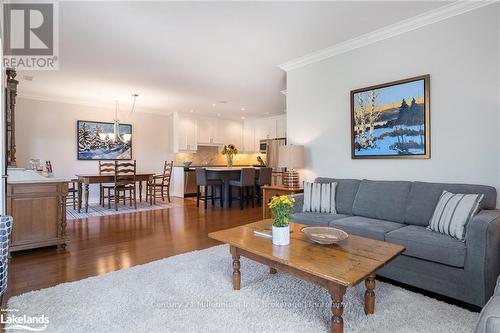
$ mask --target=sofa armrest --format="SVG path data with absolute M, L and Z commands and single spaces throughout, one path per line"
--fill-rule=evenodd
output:
M 466 238 L 467 252 L 467 257 L 465 265 L 465 270 L 479 273 L 485 285 L 483 304 L 490 298 L 493 293 L 497 279 L 500 273 L 500 210 L 483 210 L 473 217 L 467 226 Z
M 293 212 L 294 213 L 302 212 L 303 208 L 304 197 L 302 193 L 298 193 L 300 194 L 295 194 L 290 196 L 295 199 L 295 203 L 294 207 Z

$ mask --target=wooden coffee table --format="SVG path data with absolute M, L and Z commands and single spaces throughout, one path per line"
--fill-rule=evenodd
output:
M 326 288 L 330 293 L 332 301 L 332 321 L 331 326 L 332 332 L 337 333 L 343 332 L 343 298 L 347 288 L 365 280 L 365 314 L 373 314 L 375 303 L 375 272 L 400 254 L 405 250 L 403 246 L 351 235 L 345 240 L 333 245 L 319 245 L 308 240 L 301 230 L 305 225 L 291 223 L 291 243 L 287 246 L 274 246 L 270 239 L 255 236 L 253 230 L 268 228 L 273 224 L 271 218 L 242 226 L 210 233 L 209 237 L 230 245 L 230 251 L 233 261 L 233 290 L 239 290 L 241 282 L 240 263 L 240 255 L 270 267 L 270 273 L 272 274 L 279 270 Z

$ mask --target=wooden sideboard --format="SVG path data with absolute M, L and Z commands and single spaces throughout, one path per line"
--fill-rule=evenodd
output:
M 48 246 L 52 246 L 56 245 L 60 248 L 65 248 L 67 240 L 66 235 L 66 198 L 68 190 L 68 182 L 43 182 L 35 183 L 21 183 L 7 184 L 7 213 L 12 216 L 14 220 L 10 245 L 10 252 Z

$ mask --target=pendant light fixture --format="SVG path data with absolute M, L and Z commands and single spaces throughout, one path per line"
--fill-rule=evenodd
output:
M 128 133 L 124 134 L 120 134 L 119 129 L 120 123 L 119 125 L 118 110 L 118 102 L 119 101 L 115 100 L 115 114 L 113 128 L 113 132 L 107 133 L 102 133 L 98 134 L 103 142 L 107 138 L 113 141 L 117 141 L 117 140 L 123 143 L 127 143 L 131 141 L 132 135 Z M 133 95 L 132 93 L 133 103 L 130 112 L 131 113 L 133 113 L 135 106 L 136 100 L 138 96 L 138 94 L 134 93 Z

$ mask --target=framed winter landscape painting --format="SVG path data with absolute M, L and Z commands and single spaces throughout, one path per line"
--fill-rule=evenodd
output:
M 118 124 L 118 133 L 115 133 L 115 124 L 105 122 L 83 121 L 79 120 L 77 123 L 77 154 L 78 160 L 128 160 L 132 159 L 132 125 L 128 124 Z
M 430 116 L 429 93 L 430 75 L 425 75 L 411 78 L 355 90 L 351 91 L 351 153 L 353 159 L 384 158 L 430 158 Z

